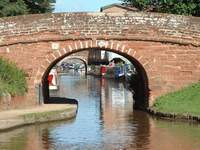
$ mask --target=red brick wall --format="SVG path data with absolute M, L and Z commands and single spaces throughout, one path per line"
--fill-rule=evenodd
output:
M 10 18 L 2 18 L 0 21 L 0 56 L 6 58 L 15 63 L 21 68 L 25 70 L 27 74 L 27 79 L 29 86 L 29 91 L 26 96 L 31 105 L 36 102 L 35 85 L 41 82 L 41 78 L 49 65 L 61 57 L 70 53 L 87 48 L 100 48 L 113 50 L 130 56 L 138 60 L 145 70 L 148 78 L 150 93 L 150 104 L 158 96 L 185 86 L 189 84 L 200 80 L 200 18 L 171 15 L 157 14 L 131 13 L 118 14 L 116 13 L 111 14 L 101 13 L 67 13 L 65 14 L 52 14 L 12 17 Z M 107 45 L 99 45 L 98 42 L 103 40 Z

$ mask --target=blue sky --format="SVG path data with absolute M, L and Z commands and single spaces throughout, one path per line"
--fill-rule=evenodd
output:
M 88 12 L 99 11 L 100 9 L 100 7 L 114 3 L 118 3 L 121 1 L 117 0 L 56 0 L 55 9 L 54 13 L 55 12 L 77 12 L 90 11 Z

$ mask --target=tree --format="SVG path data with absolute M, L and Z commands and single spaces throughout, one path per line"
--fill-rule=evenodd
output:
M 0 17 L 11 16 L 21 15 L 26 14 L 46 13 L 52 12 L 54 10 L 53 6 L 53 2 L 54 4 L 56 0 L 0 0 Z
M 157 12 L 170 13 L 183 15 L 187 15 L 200 16 L 200 0 L 122 0 L 123 4 L 132 6 L 137 8 L 142 11 L 148 11 Z
M 26 5 L 23 0 L 17 0 L 13 1 L 7 0 L 1 0 L 0 3 L 0 17 L 7 16 L 12 16 L 26 14 L 28 13 L 28 9 L 27 9 Z
M 24 0 L 24 1 L 26 4 L 30 14 L 43 13 L 48 13 L 53 11 L 54 10 L 53 6 L 53 2 L 54 4 L 56 0 Z
M 149 6 L 150 8 L 150 1 L 152 0 L 122 0 L 123 2 L 123 4 L 135 7 L 139 9 L 140 10 L 146 11 L 148 8 Z

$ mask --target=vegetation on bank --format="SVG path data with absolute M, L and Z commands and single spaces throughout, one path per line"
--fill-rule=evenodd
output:
M 171 93 L 165 95 L 158 98 L 153 106 L 153 109 L 156 111 L 167 113 L 181 114 L 186 115 L 195 115 L 200 116 L 200 81 L 199 83 L 193 84 L 178 91 Z
M 153 12 L 170 13 L 174 14 L 185 15 L 200 16 L 200 0 L 121 0 L 125 6 L 126 5 L 127 5 L 131 7 L 135 7 L 142 11 Z
M 1 96 L 6 93 L 8 93 L 12 95 L 13 96 L 20 95 L 24 95 L 27 90 L 27 85 L 25 77 L 25 73 L 21 70 L 18 69 L 16 65 L 9 62 L 0 58 L 0 96 Z

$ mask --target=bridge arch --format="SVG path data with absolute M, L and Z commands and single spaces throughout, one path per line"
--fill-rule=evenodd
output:
M 149 96 L 148 77 L 144 67 L 145 66 L 152 62 L 142 61 L 142 56 L 138 55 L 136 55 L 136 50 L 132 49 L 125 45 L 123 45 L 118 42 L 113 41 L 95 40 L 90 40 L 88 41 L 83 41 L 85 42 L 79 41 L 75 41 L 70 44 L 67 44 L 65 48 L 55 51 L 47 55 L 46 58 L 38 69 L 37 73 L 35 77 L 35 86 L 39 84 L 42 86 L 42 90 L 44 101 L 44 103 L 48 103 L 49 95 L 48 85 L 47 78 L 51 68 L 61 60 L 66 57 L 78 52 L 91 49 L 102 50 L 113 52 L 123 56 L 129 60 L 135 67 L 139 75 L 138 78 L 139 81 L 137 86 L 138 88 L 135 97 L 136 105 L 134 106 L 142 108 L 147 107 L 148 107 L 149 103 Z
M 62 60 L 60 61 L 64 61 L 64 59 L 69 60 L 74 60 L 72 59 L 79 60 L 84 64 L 85 70 L 85 74 L 87 74 L 87 70 L 88 66 L 87 68 L 88 63 L 87 65 L 87 60 L 79 56 L 69 56 L 71 55 L 68 56 Z

